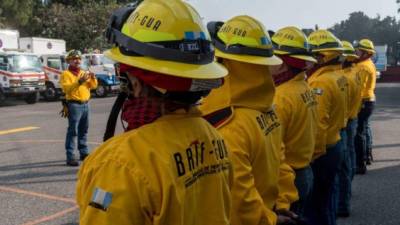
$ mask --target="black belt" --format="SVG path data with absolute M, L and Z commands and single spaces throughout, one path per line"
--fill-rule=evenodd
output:
M 84 104 L 88 103 L 88 101 L 84 101 L 72 100 L 67 100 L 67 103 Z

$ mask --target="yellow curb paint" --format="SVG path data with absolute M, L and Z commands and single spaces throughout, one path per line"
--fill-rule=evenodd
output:
M 8 134 L 21 132 L 33 130 L 41 128 L 39 127 L 23 127 L 21 128 L 12 129 L 8 130 L 4 130 L 0 131 L 0 135 L 4 135 Z

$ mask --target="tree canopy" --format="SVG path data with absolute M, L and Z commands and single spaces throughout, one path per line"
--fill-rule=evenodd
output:
M 400 40 L 400 22 L 395 19 L 397 18 L 388 16 L 383 18 L 378 15 L 374 18 L 370 18 L 362 12 L 354 12 L 350 14 L 349 18 L 334 25 L 330 30 L 339 38 L 343 40 L 347 40 L 351 42 L 365 38 L 371 39 L 376 45 L 383 45 L 387 44 L 389 47 L 388 55 L 391 61 L 397 61 L 397 55 L 400 50 L 398 44 Z

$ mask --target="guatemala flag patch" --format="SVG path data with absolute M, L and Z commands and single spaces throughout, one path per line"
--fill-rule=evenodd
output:
M 95 208 L 100 209 L 104 211 L 106 211 L 112 201 L 112 193 L 108 192 L 105 191 L 99 188 L 95 188 L 94 192 L 92 196 L 91 201 L 89 204 L 91 206 Z

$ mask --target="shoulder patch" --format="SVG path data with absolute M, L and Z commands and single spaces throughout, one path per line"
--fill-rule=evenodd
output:
M 105 191 L 99 188 L 95 188 L 90 202 L 89 205 L 95 208 L 105 211 L 107 211 L 108 208 L 112 201 L 112 193 L 108 192 Z

